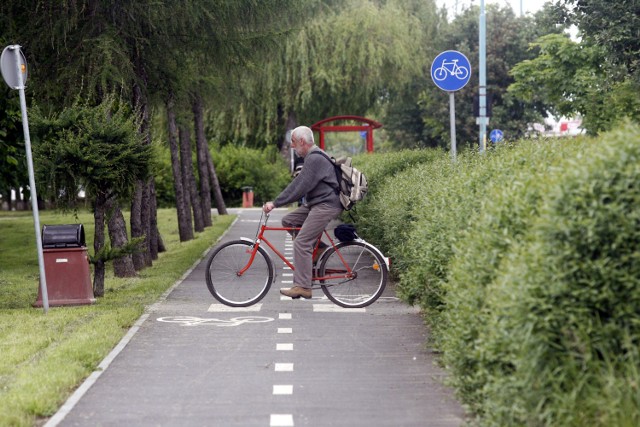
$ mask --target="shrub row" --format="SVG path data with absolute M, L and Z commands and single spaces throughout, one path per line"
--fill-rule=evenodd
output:
M 360 231 L 391 255 L 402 299 L 420 306 L 433 331 L 433 345 L 442 351 L 442 362 L 451 373 L 450 380 L 480 425 L 618 425 L 640 424 L 640 161 L 640 128 L 628 125 L 622 129 L 595 139 L 524 141 L 515 146 L 501 146 L 482 155 L 464 152 L 454 164 L 444 152 L 409 152 L 378 156 L 358 164 L 369 177 L 369 167 L 377 183 L 359 211 Z M 401 158 L 410 158 L 413 154 L 420 160 L 404 167 L 392 166 Z
M 230 144 L 212 151 L 212 155 L 224 200 L 230 206 L 241 206 L 243 194 L 243 187 L 251 187 L 254 195 L 254 206 L 259 206 L 269 200 L 273 200 L 291 181 L 291 176 L 284 161 L 274 147 L 270 147 L 262 149 L 255 149 Z

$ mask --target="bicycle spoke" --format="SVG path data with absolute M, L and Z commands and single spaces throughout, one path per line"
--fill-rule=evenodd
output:
M 387 274 L 386 265 L 379 254 L 369 244 L 361 242 L 347 242 L 338 245 L 338 252 L 332 250 L 324 259 L 320 271 L 321 277 L 338 276 L 335 271 L 345 270 L 345 262 L 349 267 L 351 273 L 348 279 L 325 280 L 321 285 L 323 291 L 331 301 L 343 307 L 363 307 L 372 303 L 381 295 L 386 284 Z
M 206 280 L 209 290 L 216 299 L 222 303 L 231 306 L 248 306 L 257 302 L 269 291 L 273 277 L 273 271 L 271 263 L 267 255 L 262 248 L 258 250 L 249 268 L 243 274 L 239 274 L 249 263 L 253 248 L 251 243 L 244 241 L 231 241 L 214 250 L 207 264 Z

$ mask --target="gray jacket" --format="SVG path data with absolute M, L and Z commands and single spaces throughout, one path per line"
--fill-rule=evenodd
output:
M 305 205 L 310 206 L 321 203 L 326 203 L 336 207 L 342 207 L 337 190 L 338 184 L 335 173 L 334 165 L 322 155 L 309 155 L 316 150 L 322 151 L 316 145 L 309 150 L 304 159 L 304 165 L 300 173 L 280 194 L 273 202 L 275 207 L 280 207 L 296 201 L 305 196 Z

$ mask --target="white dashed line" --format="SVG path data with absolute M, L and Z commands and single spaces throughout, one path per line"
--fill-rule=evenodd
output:
M 294 427 L 293 414 L 270 414 L 270 427 Z M 288 396 L 293 394 L 293 385 L 289 384 L 277 384 L 273 386 L 272 394 Z M 285 264 L 281 273 L 283 277 L 280 283 L 287 284 L 293 284 L 292 278 L 293 274 L 290 267 Z M 294 368 L 294 363 L 275 363 L 274 368 L 274 372 L 293 372 Z M 285 257 L 288 261 L 292 259 L 291 250 L 292 245 L 291 240 L 291 236 L 287 234 L 285 245 Z M 276 351 L 293 351 L 293 343 L 276 343 Z M 276 334 L 292 334 L 294 328 L 286 327 L 279 327 Z M 292 320 L 292 314 L 290 313 L 278 313 L 278 320 Z M 285 276 L 288 279 L 284 280 Z
M 352 313 L 365 313 L 367 308 L 345 308 L 334 305 L 320 304 L 313 304 L 313 312 L 329 312 Z
M 273 388 L 273 395 L 292 395 L 293 393 L 293 385 L 274 385 Z
M 276 350 L 279 351 L 292 351 L 293 349 L 293 343 L 277 343 L 276 346 Z
M 275 363 L 274 370 L 276 372 L 293 372 L 294 368 L 294 364 L 292 363 Z
M 312 300 L 317 301 L 319 301 L 323 299 L 320 297 L 313 297 L 312 299 L 308 299 L 300 298 L 296 300 L 303 304 Z M 280 301 L 289 301 L 294 299 L 292 298 L 287 296 L 281 295 L 280 296 Z
M 270 419 L 270 427 L 290 427 L 294 426 L 293 420 L 293 416 L 290 414 L 271 414 Z
M 232 307 L 221 304 L 211 304 L 207 311 L 210 312 L 257 312 L 261 310 L 262 304 L 263 303 L 259 303 L 248 307 Z

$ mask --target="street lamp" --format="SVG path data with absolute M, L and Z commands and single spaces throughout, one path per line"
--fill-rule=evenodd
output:
M 485 0 L 480 0 L 480 6 L 479 29 L 479 117 L 476 118 L 476 122 L 479 126 L 479 151 L 480 153 L 484 152 L 486 145 L 486 131 L 489 120 L 487 116 L 486 91 L 486 29 L 485 6 Z

